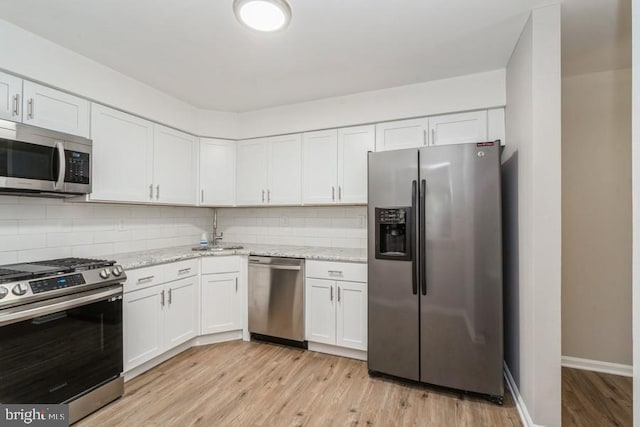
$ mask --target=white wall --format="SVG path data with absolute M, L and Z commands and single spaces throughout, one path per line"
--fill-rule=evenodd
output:
M 210 111 L 202 113 L 192 106 L 125 75 L 0 19 L 0 68 L 32 80 L 38 81 L 100 102 L 192 133 L 232 138 L 237 134 L 237 115 L 233 113 Z
M 633 7 L 632 12 L 632 107 L 632 188 L 633 226 L 633 256 L 632 260 L 633 314 L 633 389 L 637 391 L 633 394 L 634 426 L 640 427 L 640 380 L 640 7 Z
M 0 196 L 0 265 L 13 263 L 73 256 L 84 257 L 108 256 L 117 253 L 184 245 L 197 245 L 201 234 L 212 230 L 213 210 L 206 208 L 119 205 L 76 203 L 67 203 L 58 199 Z
M 571 76 L 562 79 L 562 355 L 626 365 L 632 365 L 631 249 L 632 245 L 631 172 L 631 69 L 625 69 Z
M 505 89 L 505 69 L 458 77 L 331 98 L 242 113 L 239 116 L 239 138 L 246 138 L 329 128 L 445 113 L 504 106 L 506 102 Z
M 227 208 L 218 210 L 218 230 L 224 232 L 224 242 L 278 244 L 363 249 L 367 247 L 367 208 L 363 206 L 349 206 L 347 207 L 306 207 L 284 208 Z
M 561 86 L 560 59 L 560 5 L 551 5 L 533 10 L 507 67 L 506 84 L 507 95 L 506 128 L 508 143 L 503 155 L 505 258 L 505 357 L 533 423 L 548 426 L 559 426 L 561 422 L 561 335 L 560 331 L 561 239 Z

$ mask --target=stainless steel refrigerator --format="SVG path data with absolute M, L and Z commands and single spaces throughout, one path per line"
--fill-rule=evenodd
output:
M 372 372 L 488 395 L 501 404 L 503 394 L 503 339 L 501 203 L 499 143 L 488 142 L 369 153 L 368 192 L 368 369 Z

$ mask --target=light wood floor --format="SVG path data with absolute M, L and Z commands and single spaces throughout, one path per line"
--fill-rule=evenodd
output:
M 123 397 L 77 424 L 85 426 L 347 426 L 521 426 L 520 420 L 511 395 L 507 391 L 503 407 L 475 397 L 439 389 L 369 377 L 366 362 L 262 343 L 237 341 L 191 349 L 127 383 Z
M 562 368 L 562 427 L 571 426 L 632 426 L 632 378 L 568 368 Z

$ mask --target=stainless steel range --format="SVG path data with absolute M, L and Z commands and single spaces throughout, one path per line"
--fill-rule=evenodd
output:
M 123 391 L 122 283 L 127 279 L 124 269 L 113 261 L 72 258 L 0 266 L 0 366 L 0 403 L 69 403 L 69 416 L 72 423 L 121 396 Z

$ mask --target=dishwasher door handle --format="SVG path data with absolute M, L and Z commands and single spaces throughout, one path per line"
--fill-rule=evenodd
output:
M 281 265 L 265 264 L 261 264 L 257 262 L 250 262 L 250 266 L 253 267 L 267 268 L 271 269 L 280 270 L 287 270 L 300 271 L 302 267 L 298 266 Z

